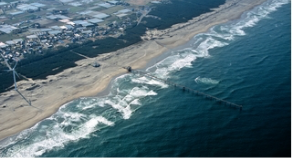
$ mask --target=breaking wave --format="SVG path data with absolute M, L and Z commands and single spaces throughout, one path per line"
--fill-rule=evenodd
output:
M 211 79 L 212 78 L 205 78 L 197 77 L 195 80 L 196 83 L 210 84 L 214 84 L 215 85 L 219 83 L 219 81 Z

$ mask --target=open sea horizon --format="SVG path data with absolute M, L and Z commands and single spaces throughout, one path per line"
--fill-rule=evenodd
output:
M 52 116 L 23 131 L 0 144 L 0 157 L 120 157 L 140 157 L 144 156 L 153 157 L 220 157 L 224 156 L 243 157 L 254 157 L 291 156 L 291 0 L 269 0 L 264 3 L 245 13 L 238 19 L 212 27 L 209 31 L 197 35 L 187 43 L 177 48 L 167 52 L 155 62 L 144 69 L 148 73 L 155 76 L 243 106 L 242 111 L 238 109 L 195 95 L 154 79 L 133 74 L 127 74 L 120 76 L 113 80 L 109 94 L 105 96 L 87 97 L 74 100 L 64 105 Z

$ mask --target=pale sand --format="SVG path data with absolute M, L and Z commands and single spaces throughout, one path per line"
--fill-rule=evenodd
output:
M 45 80 L 40 80 L 18 81 L 19 90 L 23 95 L 32 100 L 32 104 L 37 107 L 43 109 L 42 111 L 28 106 L 26 102 L 13 90 L 0 94 L 0 139 L 16 134 L 25 129 L 31 127 L 40 121 L 50 116 L 56 112 L 59 107 L 77 98 L 89 96 L 94 96 L 105 89 L 113 77 L 127 72 L 120 67 L 130 65 L 135 69 L 142 68 L 152 59 L 169 49 L 184 44 L 197 34 L 207 31 L 211 27 L 218 24 L 227 22 L 227 21 L 238 18 L 243 12 L 249 10 L 253 7 L 260 4 L 266 0 L 229 0 L 226 4 L 221 6 L 210 13 L 205 14 L 195 18 L 184 24 L 178 24 L 169 29 L 158 31 L 149 31 L 149 36 L 153 36 L 153 39 L 139 43 L 117 51 L 98 56 L 96 59 L 102 66 L 96 69 L 90 65 L 96 60 L 93 58 L 86 58 L 75 63 L 79 66 L 65 70 L 57 75 L 50 76 Z M 40 86 L 30 91 L 24 89 L 31 88 L 33 84 Z M 3 108 L 4 105 L 8 107 Z

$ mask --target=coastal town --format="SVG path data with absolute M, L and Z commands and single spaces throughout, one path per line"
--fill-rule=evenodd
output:
M 164 1 L 150 1 L 145 5 L 141 6 L 132 4 L 129 0 L 111 0 L 107 1 L 101 0 L 84 0 L 80 1 L 66 0 L 46 0 L 41 1 L 33 0 L 22 0 L 16 1 L 2 0 L 0 3 L 0 54 L 6 59 L 22 60 L 29 54 L 34 55 L 40 55 L 44 53 L 44 50 L 60 47 L 68 47 L 70 44 L 75 43 L 81 44 L 89 40 L 101 39 L 107 37 L 118 37 L 124 34 L 124 30 L 131 25 L 136 25 L 140 23 L 143 17 L 147 15 L 150 11 L 152 6 L 163 2 Z

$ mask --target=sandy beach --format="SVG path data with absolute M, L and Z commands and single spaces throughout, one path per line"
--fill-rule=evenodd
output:
M 165 30 L 149 30 L 142 38 L 144 41 L 128 47 L 109 53 L 97 56 L 96 58 L 90 58 L 83 55 L 84 59 L 76 62 L 76 67 L 67 69 L 56 75 L 48 76 L 46 80 L 34 80 L 30 79 L 17 82 L 20 92 L 25 96 L 32 101 L 32 105 L 43 110 L 41 110 L 31 107 L 20 97 L 16 91 L 12 90 L 4 93 L 0 93 L 0 140 L 18 133 L 23 130 L 32 126 L 55 113 L 59 107 L 75 99 L 82 97 L 96 96 L 100 92 L 106 89 L 112 78 L 128 72 L 121 67 L 130 66 L 134 69 L 139 69 L 145 67 L 150 60 L 160 55 L 170 49 L 174 48 L 187 42 L 197 34 L 204 32 L 213 26 L 219 24 L 224 23 L 237 18 L 244 12 L 251 9 L 255 6 L 267 1 L 265 0 L 227 0 L 227 2 L 209 13 L 204 14 L 191 20 L 186 23 L 177 24 Z M 102 65 L 96 68 L 91 65 L 96 61 Z

